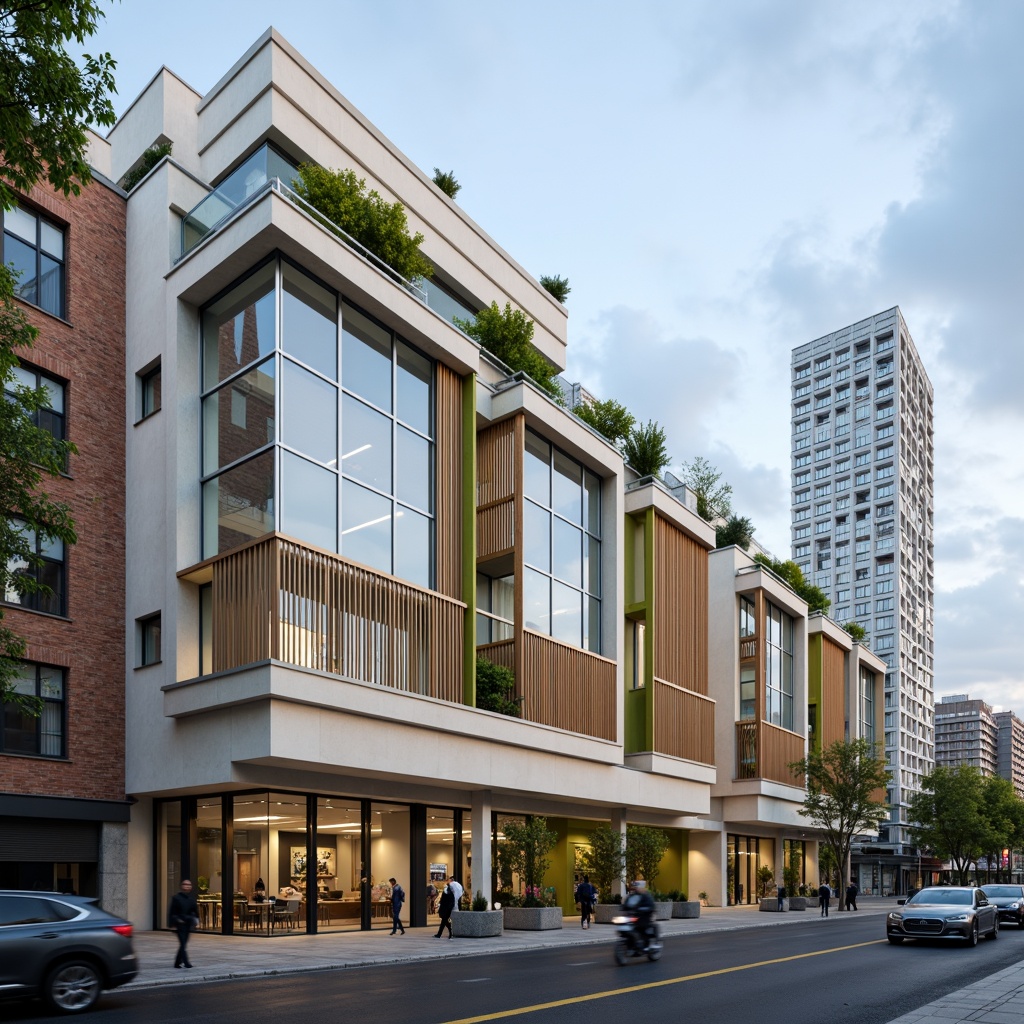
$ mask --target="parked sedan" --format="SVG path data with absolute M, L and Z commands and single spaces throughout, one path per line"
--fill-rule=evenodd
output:
M 990 902 L 996 905 L 1000 922 L 1011 922 L 1019 928 L 1024 928 L 1024 886 L 1015 884 L 987 884 L 980 887 Z
M 130 981 L 138 971 L 132 943 L 132 924 L 101 909 L 95 899 L 55 893 L 2 890 L 0 894 L 0 996 L 7 998 L 29 998 L 41 996 L 51 1010 L 64 1013 L 79 1013 L 93 1006 L 102 990 L 116 987 Z
M 906 901 L 900 901 L 901 907 L 887 915 L 887 938 L 890 943 L 898 944 L 909 938 L 959 939 L 972 946 L 976 945 L 981 934 L 994 939 L 998 938 L 999 920 L 997 909 L 980 888 L 943 886 L 923 888 Z

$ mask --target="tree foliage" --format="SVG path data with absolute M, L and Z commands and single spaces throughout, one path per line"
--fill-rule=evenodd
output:
M 512 308 L 511 303 L 506 303 L 503 312 L 495 301 L 490 306 L 480 311 L 474 322 L 454 317 L 454 324 L 491 352 L 514 371 L 526 373 L 542 389 L 561 402 L 562 392 L 556 380 L 557 370 L 533 347 L 534 323 L 522 310 Z
M 110 95 L 115 90 L 113 73 L 116 65 L 108 52 L 93 56 L 83 53 L 81 67 L 66 48 L 73 41 L 81 46 L 95 30 L 104 13 L 96 0 L 0 0 L 0 208 L 10 209 L 17 193 L 27 193 L 37 182 L 45 180 L 64 195 L 75 194 L 92 178 L 87 157 L 87 123 L 109 128 L 116 121 Z
M 515 698 L 515 676 L 512 670 L 504 666 L 496 665 L 483 656 L 478 656 L 476 664 L 476 704 L 478 708 L 518 718 L 520 711 L 520 705 Z
M 307 163 L 300 165 L 294 185 L 297 194 L 323 215 L 331 226 L 341 229 L 407 280 L 432 276 L 433 266 L 419 249 L 424 239 L 423 233 L 410 234 L 405 208 L 400 202 L 388 203 L 376 190 L 367 188 L 366 181 L 350 169 L 334 170 Z
M 825 845 L 831 849 L 841 872 L 847 863 L 853 838 L 860 833 L 876 830 L 889 811 L 886 804 L 874 798 L 875 791 L 886 789 L 889 779 L 885 761 L 865 738 L 852 741 L 836 741 L 822 751 L 812 750 L 804 759 L 790 764 L 793 775 L 806 777 L 807 794 L 800 812 L 825 834 Z
M 831 602 L 821 589 L 813 585 L 806 580 L 800 567 L 791 560 L 778 560 L 759 553 L 754 556 L 755 562 L 765 565 L 788 584 L 794 592 L 808 604 L 809 613 L 820 612 L 827 615 Z
M 635 426 L 635 418 L 624 406 L 613 399 L 606 399 L 578 405 L 572 410 L 575 415 L 603 436 L 616 447 L 620 447 Z
M 539 279 L 540 285 L 559 302 L 565 304 L 567 298 L 571 291 L 568 278 L 557 276 L 542 275 Z
M 951 862 L 958 884 L 968 884 L 971 865 L 983 854 L 996 852 L 1020 837 L 1020 810 L 1012 805 L 1019 802 L 1006 788 L 1010 784 L 1001 778 L 983 776 L 976 766 L 961 764 L 954 766 L 941 765 L 922 780 L 922 789 L 911 798 L 910 817 L 917 825 L 916 836 L 919 845 L 930 849 L 938 856 Z
M 750 518 L 737 516 L 734 512 L 725 523 L 716 528 L 716 547 L 718 548 L 735 545 L 744 550 L 749 549 L 755 529 Z
M 620 832 L 606 825 L 601 825 L 588 835 L 589 849 L 585 850 L 582 857 L 584 869 L 598 890 L 600 902 L 611 903 L 613 895 L 613 890 L 621 884 L 625 870 L 625 855 L 624 838 Z
M 843 626 L 844 630 L 849 634 L 854 641 L 861 642 L 866 638 L 867 633 L 865 628 L 855 621 L 850 621 Z
M 651 476 L 658 477 L 671 461 L 666 446 L 666 431 L 654 421 L 649 420 L 646 425 L 637 425 L 633 427 L 622 443 L 621 450 L 626 461 L 640 477 Z
M 450 198 L 454 200 L 461 189 L 461 185 L 455 177 L 454 171 L 443 171 L 439 168 L 435 166 L 432 180 L 436 186 Z
M 683 481 L 697 496 L 697 513 L 709 523 L 719 519 L 729 520 L 732 512 L 731 504 L 732 488 L 730 484 L 721 481 L 722 473 L 705 458 L 699 455 L 690 462 L 684 463 L 682 467 Z
M 547 855 L 554 847 L 558 838 L 557 834 L 548 828 L 546 818 L 535 817 L 525 822 L 520 822 L 514 819 L 506 820 L 502 827 L 504 837 L 501 843 L 501 856 L 505 869 L 518 874 L 526 889 L 525 906 L 540 905 L 539 894 L 541 884 L 551 862 Z
M 666 832 L 660 829 L 642 825 L 627 825 L 625 855 L 626 868 L 628 879 L 645 879 L 649 888 L 653 888 L 656 879 L 660 871 L 660 863 L 671 843 Z

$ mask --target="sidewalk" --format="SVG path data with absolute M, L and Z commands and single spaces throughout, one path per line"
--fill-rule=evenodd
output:
M 603 945 L 610 946 L 613 928 L 601 925 L 582 931 L 578 918 L 566 918 L 564 929 L 538 932 L 514 931 L 489 939 L 434 939 L 434 927 L 406 930 L 406 935 L 391 936 L 386 929 L 317 935 L 297 935 L 273 939 L 250 936 L 227 936 L 196 933 L 188 941 L 194 970 L 174 969 L 173 962 L 178 940 L 172 932 L 136 932 L 134 939 L 140 966 L 139 976 L 121 991 L 248 977 L 471 956 L 534 949 Z M 987 1024 L 1024 1024 L 1024 961 L 1018 966 L 1011 967 L 901 1017 L 890 1024 L 956 1024 L 969 1021 Z M 762 913 L 756 907 L 702 908 L 700 919 L 658 922 L 664 937 L 725 932 L 752 927 L 779 927 L 820 917 L 816 905 L 803 912 Z M 896 905 L 893 898 L 860 897 L 858 915 L 879 917 L 878 938 L 885 936 L 881 917 Z M 844 916 L 833 905 L 829 922 L 840 922 Z

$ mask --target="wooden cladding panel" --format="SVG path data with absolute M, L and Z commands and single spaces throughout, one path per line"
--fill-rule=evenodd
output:
M 833 743 L 845 739 L 845 728 L 846 652 L 827 637 L 822 636 L 822 694 L 819 726 L 823 750 Z
M 661 517 L 655 514 L 655 569 L 654 676 L 694 692 L 706 695 L 708 690 L 708 553 L 701 545 Z
M 228 554 L 213 563 L 213 670 L 222 671 L 271 658 L 279 661 L 454 702 L 462 702 L 464 604 L 347 561 L 335 555 L 275 535 Z
M 654 733 L 654 750 L 659 753 L 686 759 L 710 765 L 714 765 L 714 723 L 715 701 L 705 696 L 679 687 L 660 679 L 655 679 Z
M 514 417 L 485 429 L 477 436 L 477 559 L 482 560 L 512 551 L 515 545 L 516 466 L 522 455 L 522 417 Z
M 736 723 L 736 747 L 737 757 L 736 778 L 741 779 L 764 779 L 799 787 L 804 785 L 804 776 L 795 776 L 789 768 L 789 764 L 803 759 L 805 755 L 804 737 L 763 721 L 750 720 Z
M 524 630 L 523 643 L 522 671 L 516 675 L 520 694 L 523 698 L 522 715 L 526 720 L 609 740 L 616 739 L 616 664 L 595 654 L 563 644 L 549 637 Z
M 436 403 L 436 491 L 435 514 L 437 555 L 436 566 L 436 585 L 438 592 L 457 600 L 462 598 L 463 569 L 462 562 L 462 526 L 463 504 L 462 381 L 458 375 L 442 364 L 437 364 Z
M 513 541 L 515 517 L 515 505 L 512 498 L 477 510 L 478 559 L 486 559 L 509 553 L 513 550 Z

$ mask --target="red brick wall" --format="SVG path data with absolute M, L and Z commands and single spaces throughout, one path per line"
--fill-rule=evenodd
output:
M 125 574 L 124 536 L 125 410 L 125 199 L 108 186 L 94 181 L 77 197 L 66 197 L 38 187 L 25 202 L 66 225 L 67 322 L 27 305 L 23 307 L 40 334 L 33 348 L 21 354 L 23 361 L 65 381 L 67 435 L 78 447 L 66 478 L 44 480 L 43 490 L 71 506 L 79 540 L 67 553 L 67 619 L 4 606 L 5 624 L 28 640 L 28 659 L 66 667 L 66 761 L 0 755 L 0 792 L 110 800 L 124 798 Z

